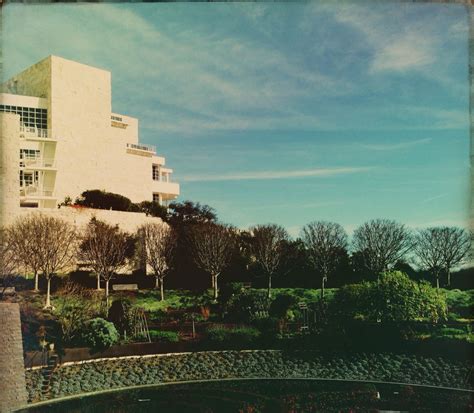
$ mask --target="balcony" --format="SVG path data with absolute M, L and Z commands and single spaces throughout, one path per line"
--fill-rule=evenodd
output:
M 56 163 L 54 158 L 30 157 L 20 158 L 20 168 L 26 170 L 56 170 Z
M 178 183 L 172 182 L 167 182 L 163 181 L 153 180 L 152 189 L 154 193 L 159 193 L 163 195 L 164 195 L 164 199 L 173 199 L 180 194 L 180 187 Z
M 54 142 L 58 139 L 52 137 L 51 130 L 49 129 L 43 129 L 24 125 L 20 125 L 20 138 L 30 141 L 53 142 Z
M 31 186 L 21 187 L 20 190 L 20 199 L 23 200 L 28 199 L 32 200 L 49 199 L 55 199 L 54 193 L 52 189 L 48 189 L 40 188 L 36 186 L 30 185 Z
M 156 146 L 152 145 L 144 144 L 138 143 L 140 144 L 127 143 L 126 146 L 127 152 L 130 153 L 150 157 L 156 154 Z

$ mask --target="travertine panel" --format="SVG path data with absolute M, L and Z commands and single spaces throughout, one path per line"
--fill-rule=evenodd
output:
M 19 115 L 6 113 L 0 113 L 0 226 L 4 226 L 16 215 L 19 208 L 20 201 L 19 194 L 18 161 L 18 157 L 14 155 L 19 153 Z
M 26 389 L 22 339 L 19 306 L 17 303 L 0 303 L 0 324 L 2 328 L 0 336 L 0 413 L 9 413 L 27 404 L 27 393 Z

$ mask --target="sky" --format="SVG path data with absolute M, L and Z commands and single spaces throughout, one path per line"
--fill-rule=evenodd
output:
M 468 20 L 464 6 L 452 4 L 406 3 L 341 3 L 237 3 L 7 4 L 2 11 L 2 48 L 5 79 L 51 54 L 112 71 L 113 112 L 140 118 L 140 142 L 156 145 L 168 166 L 174 169 L 173 180 L 181 184 L 181 201 L 190 200 L 214 207 L 220 220 L 242 228 L 272 222 L 284 225 L 293 236 L 298 236 L 302 226 L 317 219 L 339 222 L 350 233 L 359 225 L 372 218 L 391 218 L 414 228 L 441 225 L 469 226 L 469 173 Z

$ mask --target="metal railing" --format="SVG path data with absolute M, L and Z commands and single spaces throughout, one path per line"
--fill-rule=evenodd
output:
M 20 157 L 20 167 L 27 168 L 55 168 L 56 163 L 54 158 L 48 158 L 29 156 L 25 156 L 27 157 Z
M 29 136 L 44 138 L 48 138 L 50 134 L 50 130 L 29 126 L 24 125 L 20 125 L 20 136 L 24 134 L 24 137 L 31 137 Z
M 54 193 L 52 189 L 46 189 L 35 187 L 37 186 L 29 185 L 31 186 L 21 187 L 20 190 L 20 197 L 53 197 Z
M 127 143 L 126 145 L 128 150 L 129 149 L 144 151 L 149 152 L 156 153 L 156 146 L 152 145 L 144 144 L 139 144 Z
M 173 183 L 170 176 L 168 174 L 168 178 L 164 178 L 166 177 L 164 175 L 160 176 L 153 174 L 152 179 L 153 181 L 158 182 L 169 183 Z

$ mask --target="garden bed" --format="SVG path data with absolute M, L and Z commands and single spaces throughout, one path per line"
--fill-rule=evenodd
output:
M 311 378 L 389 382 L 451 387 L 468 389 L 472 388 L 472 381 L 468 380 L 470 368 L 466 363 L 446 359 L 387 353 L 383 354 L 374 354 L 360 353 L 341 355 L 320 354 L 309 352 L 290 352 L 261 350 L 259 351 L 228 351 L 142 356 L 117 359 L 100 360 L 61 366 L 55 370 L 51 380 L 51 389 L 46 399 L 55 398 L 116 388 L 184 381 L 197 380 L 244 378 Z M 41 392 L 42 378 L 39 370 L 26 370 L 26 376 L 30 402 L 42 400 Z
M 467 391 L 418 386 L 332 380 L 292 379 L 222 379 L 218 380 L 145 386 L 101 392 L 86 396 L 79 396 L 34 404 L 20 413 L 112 413 L 121 412 L 148 413 L 152 411 L 172 413 L 227 412 L 265 413 L 284 412 L 288 413 L 305 412 L 344 412 L 415 411 L 419 413 L 448 412 L 465 412 L 472 411 L 471 392 Z

